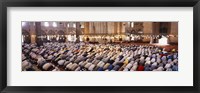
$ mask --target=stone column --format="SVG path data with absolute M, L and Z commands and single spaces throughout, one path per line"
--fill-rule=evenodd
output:
M 120 34 L 124 34 L 125 33 L 126 23 L 127 22 L 122 22 L 121 25 L 121 29 Z
M 118 22 L 114 22 L 114 34 L 116 35 L 118 32 Z
M 178 22 L 171 22 L 171 25 L 170 34 L 173 34 L 178 35 Z
M 43 45 L 42 35 L 41 28 L 41 22 L 35 22 L 35 26 L 36 34 L 36 42 L 37 46 L 39 46 Z
M 66 22 L 65 23 L 65 32 L 66 30 L 65 35 L 66 38 L 65 42 L 68 42 L 69 28 L 68 25 L 70 23 Z
M 89 34 L 89 22 L 84 22 L 84 34 Z
M 178 32 L 178 22 L 171 22 L 171 23 L 170 27 L 171 25 L 170 32 L 170 33 L 168 34 L 173 35 L 175 36 L 170 36 L 169 39 L 169 43 L 173 43 L 178 44 L 178 36 L 177 38 Z
M 36 34 L 34 22 L 30 22 L 30 26 L 29 24 L 30 28 L 30 32 L 31 42 L 32 44 L 36 43 Z
M 148 34 L 153 33 L 153 23 L 151 22 L 144 22 L 143 25 L 144 29 L 143 27 L 143 32 L 144 34 Z
M 144 29 L 143 27 L 143 31 L 144 35 L 149 35 L 154 34 L 153 31 L 153 23 L 151 22 L 144 22 L 143 25 Z M 143 39 L 143 42 L 147 42 L 151 43 L 150 38 L 146 38 L 148 39 Z
M 153 34 L 154 34 L 158 35 L 160 32 L 160 22 L 154 22 L 153 25 Z
M 108 27 L 107 22 L 104 22 L 104 29 L 103 33 L 106 34 L 108 33 Z
M 76 43 L 79 43 L 80 42 L 80 38 L 81 30 L 80 22 L 76 22 Z
M 108 33 L 110 34 L 114 34 L 115 33 L 114 29 L 115 31 L 114 26 L 115 25 L 114 22 L 108 22 L 107 26 L 108 24 Z

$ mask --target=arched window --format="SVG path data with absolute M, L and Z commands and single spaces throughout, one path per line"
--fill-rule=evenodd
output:
M 73 27 L 76 28 L 76 23 L 75 24 L 74 22 Z
M 57 23 L 55 22 L 53 22 L 52 26 L 55 27 L 57 27 Z
M 22 23 L 23 28 L 26 24 L 26 22 L 22 22 Z
M 48 22 L 44 22 L 44 26 L 47 27 L 49 27 L 49 23 Z

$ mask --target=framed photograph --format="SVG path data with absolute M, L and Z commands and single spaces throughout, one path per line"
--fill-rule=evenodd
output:
M 7 0 L 1 2 L 1 16 L 0 49 L 1 53 L 0 60 L 0 75 L 1 93 L 45 92 L 70 92 L 74 93 L 89 92 L 115 92 L 124 93 L 141 92 L 146 93 L 153 92 L 192 93 L 199 93 L 199 37 L 199 18 L 200 5 L 199 0 L 175 0 L 171 1 L 161 0 L 103 0 L 99 1 L 89 0 L 51 0 L 47 1 L 39 0 L 30 1 L 20 0 Z

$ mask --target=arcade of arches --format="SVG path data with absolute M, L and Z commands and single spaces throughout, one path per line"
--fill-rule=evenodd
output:
M 167 38 L 167 43 L 170 44 L 178 44 L 178 22 L 56 22 L 56 27 L 52 26 L 53 22 L 48 22 L 49 26 L 45 26 L 45 22 L 25 22 L 25 24 L 27 24 L 22 27 L 22 42 L 29 43 L 34 43 L 41 44 L 44 42 L 81 42 L 79 41 L 95 43 L 126 42 L 132 42 L 153 43 L 158 43 L 161 36 L 163 36 Z

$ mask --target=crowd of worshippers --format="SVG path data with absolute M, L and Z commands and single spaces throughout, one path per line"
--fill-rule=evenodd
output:
M 167 52 L 165 48 L 157 47 L 159 46 L 142 45 L 126 44 L 128 45 L 118 44 L 99 44 L 77 43 L 57 43 L 53 42 L 55 43 L 45 43 L 41 46 L 38 46 L 34 44 L 23 44 L 22 47 L 22 70 L 25 71 L 178 71 L 178 50 L 172 49 L 168 50 Z

